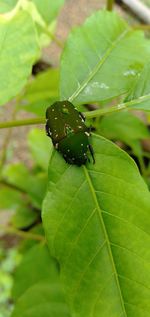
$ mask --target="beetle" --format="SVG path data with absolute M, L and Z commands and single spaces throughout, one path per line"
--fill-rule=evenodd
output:
M 89 142 L 89 138 L 90 134 L 89 128 L 85 124 L 85 118 L 82 113 L 77 110 L 72 103 L 67 100 L 63 101 L 58 101 L 53 104 L 47 108 L 46 113 L 46 133 L 52 140 L 54 146 L 56 150 L 60 152 L 67 163 L 76 165 L 80 166 L 84 164 L 89 160 L 87 152 L 90 151 L 93 160 L 93 164 L 95 163 L 94 154 L 93 148 Z

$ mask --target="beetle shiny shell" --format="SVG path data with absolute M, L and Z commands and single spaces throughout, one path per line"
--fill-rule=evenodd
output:
M 76 108 L 68 101 L 57 101 L 46 110 L 46 131 L 47 135 L 51 138 L 54 146 L 56 150 L 60 152 L 67 163 L 71 164 L 75 164 L 79 166 L 85 164 L 89 159 L 87 153 L 89 150 L 95 163 L 93 151 L 92 147 L 89 142 L 89 137 L 90 135 L 89 130 L 84 123 L 85 119 L 82 113 L 78 112 Z

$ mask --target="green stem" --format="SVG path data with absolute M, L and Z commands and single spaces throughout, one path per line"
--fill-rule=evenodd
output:
M 0 225 L 1 230 L 5 231 L 4 232 L 4 233 L 8 233 L 17 235 L 25 239 L 30 239 L 40 241 L 44 241 L 45 239 L 45 237 L 41 235 L 32 233 L 30 232 L 26 232 L 15 228 L 11 226 L 6 226 Z
M 98 117 L 109 114 L 113 112 L 117 112 L 125 109 L 130 110 L 141 110 L 139 109 L 138 109 L 138 105 L 143 102 L 149 100 L 150 100 L 150 94 L 144 96 L 142 96 L 137 99 L 132 100 L 124 103 L 118 104 L 118 105 L 107 108 L 100 109 L 89 112 L 85 112 L 84 114 L 86 118 L 93 118 Z M 134 108 L 131 107 L 134 106 Z M 137 108 L 136 106 L 137 104 Z
M 107 0 L 107 4 L 106 7 L 108 11 L 112 11 L 113 10 L 114 0 Z
M 86 112 L 84 113 L 85 117 L 89 119 L 89 118 L 93 118 L 98 117 L 109 114 L 113 112 L 116 112 L 126 109 L 126 108 L 125 104 L 119 104 L 121 105 L 114 106 L 107 108 L 100 109 L 88 112 Z
M 4 122 L 0 122 L 0 129 L 7 128 L 22 126 L 30 125 L 39 124 L 45 124 L 46 120 L 44 117 L 42 118 L 33 118 L 29 119 L 17 120 Z
M 49 30 L 46 28 L 44 28 L 45 33 L 56 43 L 59 48 L 63 49 L 64 45 L 63 44 L 55 35 L 56 34 L 54 34 Z
M 130 110 L 141 110 L 139 109 L 138 109 L 138 105 L 141 103 L 149 100 L 150 102 L 150 94 L 147 95 L 143 96 L 142 96 L 137 99 L 132 100 L 124 103 L 118 104 L 115 106 L 105 108 L 91 111 L 86 112 L 82 113 L 84 114 L 86 118 L 93 118 L 98 117 L 109 114 L 113 112 L 116 112 L 121 111 L 125 109 Z M 8 128 L 21 126 L 37 124 L 44 124 L 46 123 L 46 119 L 43 117 L 39 118 L 35 118 L 20 120 L 4 122 L 0 122 L 0 129 L 4 128 Z M 134 108 L 131 107 L 134 106 Z

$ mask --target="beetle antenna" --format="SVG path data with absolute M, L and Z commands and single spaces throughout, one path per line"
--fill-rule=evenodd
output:
M 89 144 L 89 149 L 93 160 L 93 164 L 95 164 L 95 160 L 93 148 L 91 144 Z

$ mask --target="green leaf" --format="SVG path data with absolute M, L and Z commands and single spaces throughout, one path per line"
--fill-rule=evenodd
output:
M 0 21 L 0 44 L 1 48 L 0 69 L 0 106 L 6 102 L 17 95 L 22 88 L 25 84 L 31 72 L 32 65 L 37 57 L 39 49 L 37 45 L 37 39 L 34 24 L 30 16 L 23 12 L 19 12 L 13 19 L 6 21 L 1 18 Z
M 15 271 L 15 276 L 14 283 L 12 291 L 12 295 L 15 300 L 19 297 L 29 288 L 35 284 L 40 282 L 46 282 L 50 283 L 55 282 L 55 284 L 58 280 L 58 269 L 55 260 L 51 258 L 48 250 L 47 247 L 39 244 L 34 246 L 27 252 L 25 254 L 23 257 L 22 261 Z
M 0 3 L 0 13 L 5 13 L 12 10 L 15 6 L 16 5 L 18 0 L 1 0 Z
M 11 218 L 11 222 L 13 225 L 15 227 L 19 229 L 20 228 L 24 228 L 28 227 L 34 223 L 37 220 L 38 216 L 37 212 L 32 208 L 27 206 L 26 205 L 22 203 L 17 209 L 14 214 Z
M 146 64 L 135 85 L 128 96 L 125 101 L 127 102 L 133 100 L 134 104 L 132 106 L 132 102 L 131 105 L 128 107 L 139 110 L 150 111 L 150 63 L 148 64 Z M 134 101 L 137 100 L 137 102 Z
M 57 0 L 53 1 L 49 0 L 32 0 L 33 2 L 36 6 L 38 10 L 45 22 L 49 25 L 57 16 L 61 7 L 64 3 L 64 0 Z
M 35 245 L 39 244 L 39 241 L 37 240 L 27 239 L 23 239 L 20 243 L 19 250 L 21 253 L 22 254 L 27 252 L 31 248 Z M 30 233 L 36 234 L 44 237 L 45 236 L 44 231 L 42 224 L 43 223 L 39 223 L 35 226 L 34 226 L 30 229 Z
M 60 83 L 61 99 L 68 99 L 68 98 L 76 104 L 79 104 L 89 102 L 106 100 L 126 93 L 131 87 L 137 75 L 141 70 L 145 62 L 149 60 L 150 46 L 148 40 L 144 39 L 144 34 L 140 31 L 134 31 L 129 28 L 125 21 L 120 18 L 115 12 L 100 11 L 87 19 L 84 25 L 74 30 L 70 35 L 63 53 L 61 63 L 61 76 Z
M 48 167 L 48 163 L 53 149 L 52 144 L 50 140 L 43 131 L 40 130 L 36 128 L 30 131 L 28 137 L 28 142 L 29 148 L 32 154 L 35 161 L 40 167 L 46 171 L 47 171 Z
M 0 188 L 0 211 L 2 211 L 4 209 L 16 209 L 22 202 L 22 198 L 23 200 L 22 194 L 17 190 L 4 185 L 1 185 Z
M 63 292 L 61 288 L 60 284 L 53 284 L 49 285 L 49 284 L 45 282 L 46 283 L 39 283 L 34 285 L 27 290 L 19 299 L 12 314 L 12 317 L 16 317 L 20 316 L 25 317 L 43 317 L 41 316 L 48 317 L 66 317 L 70 316 L 68 310 L 67 306 L 65 303 Z
M 45 194 L 46 189 L 47 185 L 47 175 L 44 173 L 39 173 L 35 175 L 30 172 L 26 167 L 26 166 L 20 163 L 16 164 L 11 164 L 6 167 L 3 171 L 3 176 L 7 181 L 8 183 L 13 185 L 15 186 L 26 193 L 28 193 L 33 203 L 37 208 L 41 208 L 42 201 Z
M 97 135 L 93 135 L 92 142 L 94 148 L 96 164 L 88 163 L 86 167 L 79 167 L 67 165 L 58 153 L 54 152 L 49 168 L 49 180 L 48 191 L 43 204 L 43 222 L 51 254 L 56 257 L 60 264 L 62 280 L 65 288 L 67 301 L 70 305 L 73 316 L 84 317 L 109 317 L 148 317 L 150 310 L 150 264 L 150 194 L 133 160 L 124 152 L 111 142 Z
M 22 108 L 25 110 L 36 114 L 40 116 L 44 116 L 47 106 L 59 99 L 58 95 L 59 95 L 58 91 L 58 87 L 59 75 L 58 69 L 51 69 L 49 70 L 44 72 L 38 75 L 27 85 L 24 95 L 22 96 L 21 103 L 21 110 Z M 20 107 L 17 108 L 20 110 Z
M 105 137 L 114 140 L 118 140 L 122 141 L 126 144 L 130 145 L 130 141 L 135 140 L 140 140 L 150 138 L 150 134 L 147 127 L 145 125 L 139 118 L 132 114 L 127 111 L 121 111 L 123 112 L 114 113 L 107 116 L 102 117 L 99 123 L 98 132 Z

